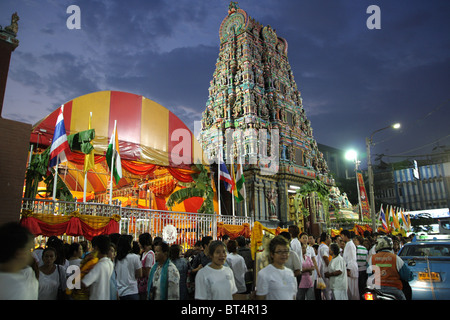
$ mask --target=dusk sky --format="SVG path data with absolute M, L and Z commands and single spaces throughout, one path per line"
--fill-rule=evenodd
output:
M 393 156 L 417 156 L 439 151 L 450 143 L 450 0 L 240 0 L 238 6 L 263 25 L 269 25 L 288 42 L 288 58 L 317 142 L 341 149 L 356 148 L 363 160 L 365 156 L 365 138 L 376 130 L 395 122 L 402 123 L 401 131 L 385 130 L 375 135 L 372 153 Z M 0 26 L 10 25 L 11 14 L 17 11 L 20 18 L 18 36 L 20 44 L 12 55 L 2 114 L 3 118 L 34 124 L 66 102 L 85 94 L 105 90 L 118 90 L 145 96 L 171 110 L 192 129 L 195 121 L 200 121 L 208 96 L 208 90 L 219 51 L 219 28 L 228 11 L 229 0 L 130 0 L 124 1 L 98 0 L 72 1 L 52 0 L 1 0 L 0 5 Z M 81 11 L 81 29 L 67 29 L 66 22 L 71 15 L 65 12 L 70 5 L 78 5 Z M 369 29 L 366 24 L 372 13 L 365 12 L 370 5 L 377 5 L 381 11 L 380 29 Z M 384 157 L 383 161 L 398 161 L 400 157 Z

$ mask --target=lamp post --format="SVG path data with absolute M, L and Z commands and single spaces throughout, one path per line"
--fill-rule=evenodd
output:
M 345 157 L 346 159 L 354 162 L 355 164 L 355 174 L 356 182 L 358 197 L 359 214 L 361 215 L 362 213 L 362 206 L 361 201 L 359 184 L 358 177 L 358 171 L 361 160 L 360 162 L 357 158 L 357 152 L 354 150 L 350 150 L 346 152 Z
M 383 130 L 391 128 L 396 129 L 400 129 L 400 123 L 395 123 L 388 126 L 374 131 L 371 135 L 370 138 L 366 138 L 366 144 L 368 164 L 369 191 L 370 196 L 369 201 L 370 199 L 370 213 L 372 221 L 372 229 L 375 233 L 376 227 L 376 214 L 375 210 L 374 187 L 374 182 L 372 165 L 371 160 L 371 146 L 374 146 L 373 139 L 374 134 Z

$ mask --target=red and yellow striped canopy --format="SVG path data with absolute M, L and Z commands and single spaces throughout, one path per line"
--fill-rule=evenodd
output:
M 174 161 L 170 152 L 184 139 L 184 135 L 180 139 L 180 133 L 189 135 L 190 150 L 183 149 L 183 157 L 185 163 L 199 163 L 202 159 L 202 151 L 201 147 L 187 126 L 173 113 L 159 104 L 142 96 L 126 92 L 112 91 L 99 91 L 76 98 L 64 104 L 64 118 L 67 135 L 87 130 L 90 112 L 92 112 L 92 126 L 95 130 L 95 138 L 93 142 L 95 154 L 105 154 L 114 127 L 114 121 L 117 121 L 117 127 L 120 151 L 122 159 L 132 160 L 166 166 L 174 166 Z M 50 146 L 59 107 L 49 115 L 34 126 L 31 135 L 31 142 L 37 143 L 41 146 Z
M 115 188 L 137 185 L 152 179 L 167 181 L 173 179 L 184 182 L 189 180 L 191 171 L 190 163 L 203 163 L 203 153 L 200 145 L 186 125 L 173 113 L 159 104 L 142 96 L 126 92 L 112 91 L 100 91 L 81 96 L 64 104 L 64 120 L 67 135 L 83 131 L 88 129 L 90 113 L 92 112 L 91 128 L 95 129 L 95 138 L 92 142 L 94 147 L 95 159 L 95 168 L 87 174 L 88 180 L 86 190 L 88 196 L 105 192 L 108 185 L 109 169 L 104 158 L 114 126 L 116 120 L 120 152 L 123 164 L 123 177 Z M 66 164 L 67 171 L 59 174 L 74 195 L 84 191 L 84 176 L 83 167 L 84 155 L 76 154 Z M 32 130 L 30 142 L 37 143 L 39 148 L 46 148 L 50 145 L 60 107 L 36 124 Z M 162 185 L 157 180 L 153 185 Z M 184 164 L 179 164 L 181 158 Z

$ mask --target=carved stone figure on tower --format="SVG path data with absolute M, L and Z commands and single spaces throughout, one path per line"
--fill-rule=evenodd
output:
M 20 19 L 16 11 L 14 14 L 13 12 L 11 19 L 11 23 L 10 25 L 5 27 L 4 30 L 9 33 L 15 36 L 17 35 L 18 29 L 18 22 Z

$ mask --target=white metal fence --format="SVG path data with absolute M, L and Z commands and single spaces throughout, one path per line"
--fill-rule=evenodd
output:
M 22 204 L 22 211 L 26 210 L 34 213 L 60 215 L 70 214 L 76 211 L 80 214 L 111 217 L 116 214 L 121 217 L 120 224 L 120 233 L 125 233 L 134 235 L 136 239 L 141 233 L 148 232 L 154 237 L 156 236 L 163 237 L 163 230 L 166 225 L 173 225 L 177 231 L 177 239 L 175 243 L 192 246 L 196 240 L 200 240 L 204 236 L 211 236 L 217 240 L 217 225 L 220 221 L 226 224 L 241 225 L 245 223 L 249 223 L 252 229 L 254 221 L 253 218 L 238 216 L 229 216 L 210 214 L 179 212 L 156 210 L 122 207 L 118 205 L 110 205 L 98 203 L 79 203 L 59 201 L 32 199 L 23 199 Z

